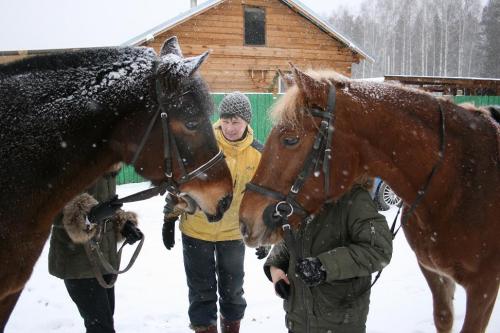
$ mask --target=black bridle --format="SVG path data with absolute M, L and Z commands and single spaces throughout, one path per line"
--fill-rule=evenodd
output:
M 283 229 L 285 242 L 290 252 L 294 254 L 297 259 L 301 259 L 296 255 L 302 252 L 297 247 L 294 235 L 288 222 L 288 218 L 295 213 L 301 216 L 300 229 L 306 223 L 310 221 L 314 218 L 296 199 L 306 180 L 311 174 L 312 170 L 319 171 L 318 168 L 321 158 L 321 153 L 323 152 L 322 168 L 324 175 L 324 182 L 326 198 L 329 194 L 330 162 L 332 152 L 331 145 L 335 121 L 335 105 L 336 91 L 334 86 L 332 85 L 329 90 L 328 100 L 326 110 L 310 109 L 306 110 L 314 117 L 318 117 L 322 118 L 321 125 L 315 138 L 313 146 L 307 158 L 304 163 L 301 171 L 286 196 L 281 193 L 276 191 L 253 183 L 247 183 L 246 189 L 278 201 L 275 205 L 271 205 L 267 207 L 263 214 L 264 225 L 273 230 L 279 227 Z M 446 148 L 445 115 L 440 102 L 439 104 L 440 124 L 439 130 L 440 136 L 439 157 L 428 176 L 425 183 L 418 192 L 416 197 L 406 214 L 402 217 L 400 227 L 406 225 L 408 220 L 424 197 L 434 176 L 441 165 L 443 161 Z M 396 220 L 399 214 L 399 210 L 391 228 L 394 239 L 398 230 L 394 231 Z M 361 293 L 362 295 L 373 286 L 380 276 L 381 272 L 380 270 L 369 288 Z
M 174 195 L 180 194 L 179 186 L 183 184 L 187 183 L 208 170 L 224 159 L 224 155 L 220 149 L 212 158 L 192 171 L 187 172 L 179 152 L 178 145 L 175 139 L 173 132 L 170 128 L 169 123 L 168 113 L 164 106 L 170 101 L 164 91 L 166 90 L 157 74 L 157 64 L 155 64 L 155 72 L 157 76 L 155 80 L 155 88 L 158 107 L 149 123 L 133 156 L 131 163 L 134 167 L 145 145 L 159 116 L 161 119 L 163 139 L 164 171 L 166 179 L 157 186 L 138 192 L 120 199 L 113 197 L 108 203 L 118 204 L 146 200 L 159 194 L 162 195 L 168 192 Z M 101 252 L 99 242 L 99 237 L 94 238 L 89 242 L 84 244 L 85 250 L 95 276 L 99 283 L 104 288 L 110 288 L 114 286 L 118 274 L 124 273 L 131 268 L 140 252 L 144 241 L 144 235 L 141 240 L 125 269 L 118 270 L 111 266 Z M 176 181 L 173 177 L 173 155 L 177 158 L 181 176 Z M 109 283 L 105 280 L 99 267 L 103 267 L 106 272 L 114 275 L 112 279 Z M 97 229 L 102 231 L 104 221 L 101 222 Z M 119 257 L 124 245 L 128 243 L 125 241 L 119 250 Z M 164 200 L 169 204 L 170 197 L 167 195 Z
M 264 218 L 264 222 L 268 228 L 274 229 L 280 227 L 285 231 L 285 236 L 291 232 L 288 218 L 293 214 L 297 214 L 302 217 L 301 221 L 310 221 L 312 217 L 297 200 L 297 196 L 303 187 L 307 179 L 311 174 L 319 172 L 319 168 L 321 164 L 324 175 L 324 189 L 327 197 L 330 191 L 330 173 L 331 145 L 334 128 L 335 118 L 336 92 L 335 86 L 331 84 L 328 95 L 327 106 L 325 110 L 313 108 L 304 110 L 312 116 L 322 119 L 311 150 L 308 156 L 303 164 L 302 169 L 291 187 L 287 195 L 281 193 L 276 191 L 250 182 L 246 185 L 246 189 L 271 198 L 278 201 L 275 205 L 269 207 L 274 211 L 267 214 L 273 219 L 268 219 Z
M 189 172 L 187 172 L 182 158 L 179 152 L 178 145 L 172 130 L 170 130 L 168 113 L 165 106 L 171 99 L 165 94 L 165 90 L 161 78 L 157 77 L 155 80 L 155 88 L 158 107 L 146 129 L 131 162 L 134 167 L 147 141 L 159 116 L 162 124 L 163 144 L 164 168 L 166 180 L 158 185 L 148 189 L 117 200 L 117 202 L 122 203 L 144 200 L 150 198 L 159 194 L 162 195 L 167 191 L 175 196 L 180 193 L 179 186 L 190 181 L 209 170 L 225 158 L 223 153 L 220 149 L 212 158 L 200 166 Z M 180 171 L 181 177 L 176 180 L 173 177 L 173 160 L 175 155 Z

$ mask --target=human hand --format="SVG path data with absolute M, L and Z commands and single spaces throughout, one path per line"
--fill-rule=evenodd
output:
M 270 251 L 271 247 L 272 246 L 261 246 L 256 248 L 256 252 L 255 253 L 257 257 L 259 260 L 262 259 L 266 258 Z
M 270 269 L 271 277 L 274 285 L 275 291 L 276 294 L 280 297 L 284 299 L 288 299 L 290 292 L 290 283 L 286 274 L 284 271 L 274 266 L 271 266 Z
M 175 244 L 175 222 L 178 218 L 176 217 L 168 219 L 166 218 L 165 217 L 162 229 L 162 236 L 163 242 L 167 250 L 168 250 L 172 249 Z
M 126 221 L 123 226 L 120 232 L 125 239 L 125 242 L 131 245 L 140 240 L 144 237 L 144 236 L 140 229 L 136 226 L 130 221 Z
M 310 257 L 306 258 L 297 260 L 296 265 L 296 273 L 299 278 L 309 287 L 313 287 L 318 285 L 324 282 L 326 278 L 326 271 L 324 267 L 319 259 L 315 257 Z
M 102 202 L 91 208 L 91 209 L 87 215 L 88 220 L 92 223 L 96 224 L 101 223 L 105 219 L 110 217 L 114 215 L 117 210 L 122 207 L 123 203 L 117 202 L 118 196 L 116 195 L 109 200 Z

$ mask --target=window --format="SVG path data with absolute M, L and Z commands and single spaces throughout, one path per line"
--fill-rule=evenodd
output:
M 265 45 L 266 42 L 265 37 L 265 13 L 264 9 L 255 7 L 244 7 L 244 21 L 245 45 Z

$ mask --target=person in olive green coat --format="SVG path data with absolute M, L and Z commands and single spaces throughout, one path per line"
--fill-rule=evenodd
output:
M 98 207 L 98 202 L 105 202 L 115 197 L 116 185 L 115 177 L 120 166 L 115 166 L 115 170 L 105 175 L 84 193 L 78 196 L 68 203 L 54 221 L 51 234 L 48 263 L 50 274 L 63 279 L 69 295 L 75 303 L 84 321 L 87 333 L 115 333 L 113 319 L 115 301 L 114 296 L 114 287 L 106 289 L 99 284 L 86 253 L 83 244 L 95 236 L 96 229 L 91 220 L 92 207 Z M 130 244 L 134 243 L 142 234 L 137 227 L 137 216 L 131 212 L 124 212 L 117 207 L 111 217 L 104 219 L 103 233 L 99 243 L 101 251 L 106 259 L 115 269 L 119 268 L 120 259 L 117 250 L 117 243 L 124 239 Z M 104 279 L 108 284 L 114 279 L 114 275 L 106 273 L 104 269 L 100 267 Z
M 273 248 L 264 266 L 264 270 L 269 279 L 274 283 L 277 294 L 284 298 L 284 308 L 286 312 L 286 325 L 290 332 L 297 333 L 308 332 L 365 333 L 369 305 L 371 274 L 382 269 L 389 263 L 392 253 L 392 236 L 384 216 L 379 214 L 368 192 L 361 185 L 355 185 L 350 191 L 333 204 L 326 204 L 318 216 L 295 233 L 297 251 L 289 251 L 284 241 L 277 243 Z

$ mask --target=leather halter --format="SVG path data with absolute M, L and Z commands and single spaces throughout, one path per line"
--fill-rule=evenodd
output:
M 288 222 L 288 217 L 295 213 L 299 215 L 306 221 L 312 219 L 311 215 L 303 207 L 296 199 L 306 180 L 312 173 L 318 174 L 321 163 L 324 176 L 324 189 L 327 196 L 329 193 L 329 187 L 331 151 L 331 142 L 334 129 L 336 97 L 336 90 L 334 85 L 330 85 L 326 110 L 323 110 L 314 108 L 305 110 L 312 116 L 322 118 L 321 124 L 315 139 L 311 150 L 303 165 L 302 169 L 286 196 L 281 193 L 276 191 L 250 182 L 246 186 L 247 189 L 279 201 L 274 207 L 274 214 L 275 220 L 271 221 L 264 219 L 266 226 L 273 229 L 281 226 L 285 231 L 290 229 Z

